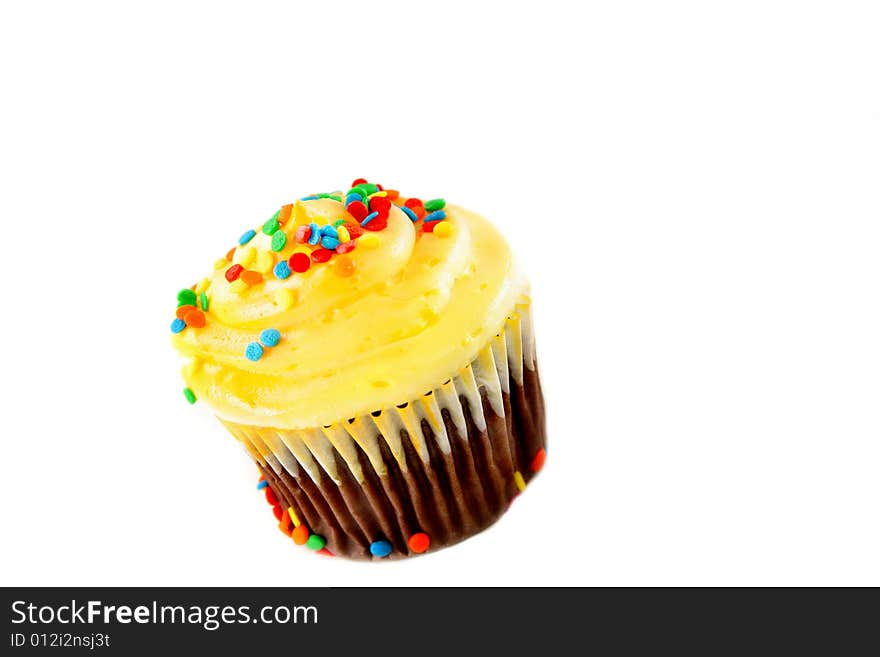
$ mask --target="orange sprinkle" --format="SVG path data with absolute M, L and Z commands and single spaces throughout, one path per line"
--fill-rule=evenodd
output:
M 423 553 L 430 547 L 430 537 L 425 532 L 418 532 L 410 537 L 408 541 L 408 545 L 411 551 L 415 553 Z
M 535 455 L 530 465 L 531 472 L 537 472 L 543 467 L 546 456 L 545 450 L 542 447 Z
M 204 327 L 206 323 L 206 318 L 204 313 L 200 310 L 194 307 L 182 318 L 188 327 L 199 328 Z
M 278 219 L 279 225 L 284 225 L 289 219 L 291 215 L 293 208 L 293 204 L 290 204 L 282 206 Z
M 244 281 L 247 285 L 251 286 L 256 285 L 263 281 L 262 274 L 256 271 L 250 270 L 246 270 L 240 275 L 240 279 Z
M 307 541 L 309 537 L 309 531 L 305 524 L 302 524 L 292 530 L 291 536 L 295 544 L 300 545 L 304 545 Z
M 399 193 L 397 190 L 387 189 L 389 190 L 384 190 L 386 193 L 386 197 L 390 200 L 394 200 L 398 198 L 399 198 Z
M 185 319 L 185 316 L 192 310 L 196 307 L 192 305 L 182 305 L 177 308 L 176 313 L 176 317 L 180 319 Z
M 237 247 L 234 247 L 228 251 L 225 256 L 225 259 L 229 262 L 231 262 L 233 258 L 236 248 Z
M 292 522 L 289 515 L 288 511 L 284 509 L 281 519 L 279 523 L 279 529 L 283 532 L 288 536 L 290 536 L 292 531 Z
M 343 277 L 351 276 L 354 272 L 356 267 L 355 262 L 350 257 L 340 256 L 335 259 L 334 267 L 337 274 Z

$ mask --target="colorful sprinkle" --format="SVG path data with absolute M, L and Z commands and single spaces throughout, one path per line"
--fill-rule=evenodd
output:
M 404 206 L 410 208 L 414 210 L 417 208 L 424 208 L 424 204 L 420 199 L 416 198 L 410 198 L 405 201 Z
M 283 280 L 288 278 L 291 274 L 291 270 L 287 261 L 286 260 L 282 260 L 275 265 L 274 270 L 274 274 L 278 279 Z
M 189 305 L 181 305 L 177 307 L 175 313 L 176 317 L 180 319 L 184 319 L 186 314 L 190 312 L 195 306 Z
M 408 546 L 411 551 L 418 554 L 424 553 L 430 546 L 430 539 L 429 535 L 423 532 L 418 532 L 410 537 L 408 541 Z
M 432 232 L 439 237 L 443 238 L 448 237 L 452 234 L 453 230 L 452 224 L 448 221 L 444 220 L 443 221 L 437 222 Z
M 233 257 L 233 264 L 240 264 L 244 267 L 247 267 L 256 258 L 256 249 L 252 246 L 249 246 L 237 249 Z
M 241 235 L 238 241 L 239 245 L 243 246 L 249 242 L 256 234 L 256 230 L 250 229 Z
M 308 239 L 308 243 L 312 245 L 317 245 L 322 236 L 321 236 L 319 228 L 316 223 L 310 223 L 310 234 Z
M 359 178 L 354 180 L 351 184 L 352 188 L 365 184 L 369 181 L 363 178 Z
M 245 355 L 248 360 L 255 362 L 260 360 L 264 353 L 262 345 L 257 342 L 252 342 L 247 345 L 245 352 Z
M 377 235 L 373 234 L 368 234 L 358 239 L 358 243 L 363 247 L 367 249 L 376 249 L 379 245 L 379 239 Z
M 301 524 L 295 528 L 292 532 L 291 536 L 295 544 L 300 545 L 305 545 L 310 538 L 308 529 L 305 525 Z
M 276 519 L 280 521 L 283 515 L 283 512 L 280 506 L 276 504 L 276 505 L 273 506 L 273 513 L 276 518 Z M 267 492 L 268 491 L 272 489 L 266 488 Z
M 279 224 L 280 210 L 274 214 L 263 224 L 262 231 L 265 234 L 270 236 L 274 234 L 279 228 Z
M 251 270 L 246 270 L 241 273 L 240 277 L 243 282 L 249 286 L 253 286 L 258 284 L 263 281 L 263 277 L 259 272 Z
M 209 300 L 206 292 L 202 291 L 199 296 L 199 300 L 202 311 L 207 311 L 209 306 Z
M 354 240 L 364 234 L 364 229 L 358 224 L 354 222 L 346 222 L 345 225 L 351 239 Z
M 240 294 L 244 292 L 249 286 L 242 280 L 239 279 L 232 282 L 229 287 L 230 291 L 236 294 Z
M 302 225 L 297 228 L 295 232 L 295 241 L 300 244 L 308 242 L 311 235 L 311 225 Z
M 304 273 L 310 268 L 311 262 L 309 255 L 299 252 L 292 254 L 288 261 L 290 268 L 297 273 Z
M 429 200 L 424 203 L 425 210 L 429 212 L 433 212 L 438 210 L 442 210 L 446 204 L 445 199 L 439 198 L 435 199 Z
M 328 236 L 338 240 L 338 232 L 335 226 L 330 225 L 326 225 L 321 227 L 320 231 L 323 236 Z
M 204 277 L 196 286 L 194 291 L 198 294 L 204 291 L 209 287 L 210 283 L 210 279 Z
M 233 247 L 226 253 L 225 258 L 227 262 L 231 262 L 236 249 L 236 247 Z
M 370 546 L 370 551 L 374 556 L 382 558 L 387 557 L 391 553 L 393 549 L 390 543 L 384 539 L 372 542 Z
M 187 387 L 183 391 L 184 396 L 189 404 L 194 404 L 197 400 L 195 394 L 191 388 Z
M 285 246 L 287 242 L 287 236 L 285 232 L 281 230 L 279 230 L 272 235 L 271 246 L 272 251 L 276 252 L 280 252 Z
M 360 201 L 354 201 L 348 205 L 346 209 L 353 218 L 359 222 L 361 222 L 369 213 L 369 211 L 364 203 Z
M 424 222 L 426 223 L 438 221 L 442 220 L 446 218 L 446 214 L 444 210 L 438 210 L 427 214 L 424 218 Z
M 538 472 L 543 466 L 545 461 L 546 455 L 544 448 L 540 448 L 535 455 L 530 465 L 530 470 L 533 472 Z
M 335 250 L 337 246 L 339 246 L 340 242 L 338 239 L 328 236 L 326 236 L 321 239 L 321 244 L 323 248 L 330 250 Z
M 266 274 L 274 268 L 275 260 L 274 252 L 261 250 L 257 254 L 253 268 L 261 273 Z M 275 234 L 284 234 L 280 232 Z
M 351 239 L 350 233 L 345 225 L 341 225 L 337 227 L 337 238 L 341 244 L 348 243 Z
M 178 305 L 190 305 L 194 306 L 196 303 L 196 295 L 195 291 L 188 288 L 178 291 L 177 297 Z
M 296 300 L 296 296 L 293 291 L 285 287 L 283 287 L 276 290 L 274 296 L 275 302 L 281 309 L 286 310 L 292 307 Z
M 361 226 L 366 227 L 368 224 L 379 216 L 379 211 L 374 211 L 367 215 L 361 222 Z
M 412 209 L 406 206 L 400 206 L 400 208 L 410 219 L 414 223 L 420 220 Z
M 186 324 L 182 318 L 176 318 L 171 324 L 171 331 L 176 334 L 181 332 L 186 328 Z
M 314 262 L 319 263 L 325 262 L 329 260 L 332 255 L 332 251 L 323 248 L 319 248 L 311 253 L 311 258 Z
M 315 534 L 310 535 L 305 544 L 307 548 L 316 551 L 320 550 L 326 546 L 326 540 L 321 535 Z
M 294 526 L 297 527 L 301 525 L 301 522 L 298 516 L 292 507 L 288 507 L 287 512 Z
M 206 318 L 204 313 L 196 308 L 194 306 L 183 318 L 183 320 L 187 326 L 195 328 L 201 328 L 205 326 L 206 322 Z
M 340 243 L 336 248 L 335 251 L 337 254 L 344 254 L 353 251 L 358 241 L 349 241 L 344 243 Z
M 518 470 L 514 474 L 514 480 L 516 485 L 520 492 L 524 491 L 526 489 L 526 485 L 522 475 Z
M 261 479 L 256 486 L 257 490 L 261 490 L 267 487 L 268 486 L 268 482 L 263 479 Z
M 438 223 L 439 222 L 426 222 L 428 223 L 423 223 L 422 227 L 422 231 L 426 233 L 432 233 Z
M 282 206 L 278 219 L 280 225 L 284 225 L 289 219 L 292 213 L 293 208 L 293 204 L 287 204 Z
M 262 344 L 267 347 L 275 347 L 280 342 L 281 336 L 280 332 L 277 329 L 272 328 L 263 330 L 260 334 L 259 339 Z
M 304 201 L 316 200 L 320 199 L 320 195 L 308 195 L 310 196 L 303 197 L 299 200 Z

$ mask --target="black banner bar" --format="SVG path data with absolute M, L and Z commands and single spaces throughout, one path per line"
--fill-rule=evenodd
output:
M 721 649 L 749 650 L 749 654 L 791 650 L 797 644 L 833 654 L 854 654 L 877 640 L 867 635 L 878 614 L 876 590 L 788 589 L 479 589 L 371 588 L 320 589 L 298 588 L 7 588 L 2 590 L 4 627 L 0 655 L 85 653 L 108 654 L 152 654 L 190 649 L 217 650 L 222 654 L 254 654 L 256 649 L 277 648 L 294 654 L 335 655 L 350 651 L 364 655 L 464 655 L 479 647 L 497 654 L 586 654 L 588 649 L 603 646 L 613 653 L 627 654 L 648 647 L 698 650 L 710 655 Z

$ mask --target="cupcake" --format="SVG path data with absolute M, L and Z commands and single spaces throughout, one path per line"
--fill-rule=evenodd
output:
M 171 325 L 173 345 L 184 358 L 185 399 L 206 404 L 255 461 L 263 489 L 282 531 L 296 544 L 324 553 L 358 559 L 399 558 L 437 550 L 472 536 L 497 520 L 540 469 L 545 455 L 544 407 L 537 366 L 528 287 L 500 233 L 481 216 L 438 198 L 422 201 L 359 179 L 345 192 L 313 194 L 286 205 L 261 224 L 245 231 L 208 277 L 178 293 L 176 316 Z

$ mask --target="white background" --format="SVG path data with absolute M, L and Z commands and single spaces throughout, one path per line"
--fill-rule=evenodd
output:
M 8 585 L 443 585 L 880 585 L 880 417 L 880 87 L 880 22 L 870 3 L 825 2 L 635 3 L 398 3 L 139 3 L 4 3 L 0 12 L 0 209 L 3 286 L 0 494 L 3 532 L 0 583 Z M 502 227 L 532 277 L 549 418 L 549 455 L 545 471 L 496 526 L 460 546 L 407 562 L 367 564 L 317 557 L 283 537 L 256 486 L 256 470 L 204 406 L 187 406 L 168 332 L 177 290 L 200 278 L 243 231 L 292 198 L 344 185 L 360 175 L 422 197 L 441 196 L 484 213 Z

